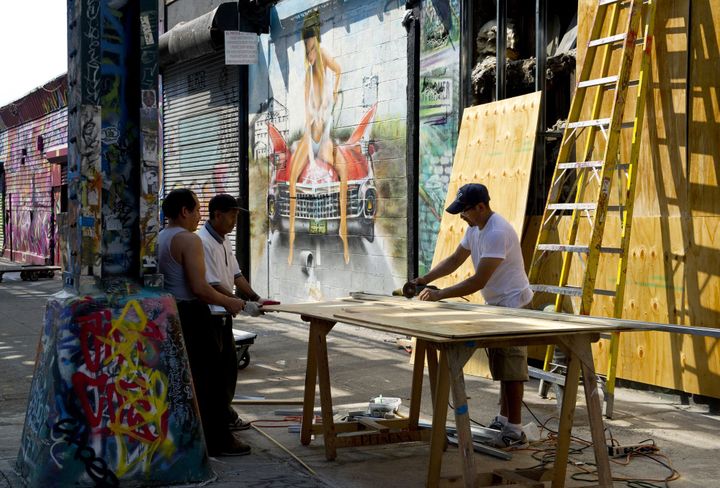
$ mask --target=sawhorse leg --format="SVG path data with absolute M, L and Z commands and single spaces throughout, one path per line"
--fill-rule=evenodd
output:
M 552 487 L 557 488 L 564 486 L 566 473 L 570 440 L 580 374 L 582 368 L 584 388 L 593 445 L 597 466 L 599 487 L 612 487 L 612 478 L 606 445 L 602 415 L 602 406 L 600 402 L 590 343 L 590 337 L 586 335 L 577 335 L 560 338 L 560 344 L 568 355 L 568 364 L 565 389 L 560 420 L 558 444 L 556 454 Z
M 328 358 L 326 336 L 334 326 L 334 322 L 311 318 L 308 345 L 308 350 L 303 407 L 303 416 L 301 430 L 301 445 L 309 445 L 312 433 L 312 420 L 314 416 L 314 407 L 316 379 L 318 379 L 323 423 L 323 435 L 327 460 L 333 460 L 336 456 L 335 439 L 336 435 L 333 420 Z
M 469 488 L 475 486 L 476 472 L 474 458 L 474 454 L 464 378 L 463 367 L 472 355 L 475 349 L 474 344 L 453 343 L 443 346 L 440 352 L 434 399 L 430 459 L 428 470 L 427 487 L 435 487 L 439 485 L 442 457 L 446 440 L 446 426 L 449 391 L 452 389 L 455 412 L 455 419 L 458 436 L 458 447 L 460 452 L 463 470 L 464 486 Z
M 427 344 L 424 340 L 417 339 L 415 343 L 415 356 L 414 360 L 412 382 L 408 420 L 409 420 L 408 427 L 410 431 L 414 431 L 418 430 L 419 417 L 421 401 L 423 377 L 424 377 L 424 367 L 425 355 L 427 348 Z

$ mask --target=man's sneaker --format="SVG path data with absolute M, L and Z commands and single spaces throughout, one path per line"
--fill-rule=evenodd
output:
M 497 415 L 488 426 L 487 428 L 499 431 L 502 431 L 506 423 L 501 420 Z
M 223 446 L 216 450 L 210 450 L 209 454 L 214 457 L 225 456 L 243 456 L 251 453 L 251 447 L 231 435 Z
M 229 430 L 232 431 L 241 431 L 249 429 L 251 426 L 250 422 L 246 422 L 244 421 L 239 417 L 238 417 L 233 421 L 231 421 L 228 425 Z
M 492 442 L 492 446 L 503 449 L 507 448 L 520 449 L 525 448 L 529 445 L 526 434 L 522 430 L 518 431 L 511 429 L 506 426 L 501 431 L 497 433 Z

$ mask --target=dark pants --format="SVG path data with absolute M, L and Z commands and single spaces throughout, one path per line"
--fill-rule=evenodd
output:
M 214 325 L 208 306 L 199 300 L 178 302 L 178 309 L 185 343 L 188 354 L 193 382 L 208 450 L 213 456 L 231 439 L 231 434 L 227 426 L 227 411 L 226 384 L 222 360 L 222 329 Z
M 229 316 L 213 316 L 214 326 L 221 330 L 221 370 L 224 381 L 224 385 L 225 401 L 227 406 L 226 421 L 228 423 L 234 422 L 238 416 L 231 404 L 235 394 L 238 375 L 238 361 L 234 338 L 232 330 L 233 318 Z

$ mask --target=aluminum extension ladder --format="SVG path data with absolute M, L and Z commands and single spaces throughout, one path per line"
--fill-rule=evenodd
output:
M 652 0 L 599 0 L 588 44 L 586 57 L 580 73 L 560 148 L 529 274 L 532 290 L 555 295 L 555 312 L 562 312 L 570 304 L 573 313 L 589 315 L 595 294 L 614 297 L 613 317 L 621 317 L 622 311 L 638 160 L 650 63 L 656 2 Z M 610 338 L 609 364 L 605 390 L 605 416 L 612 417 L 619 336 L 616 332 Z M 613 289 L 597 289 L 596 280 L 601 254 L 616 254 L 617 273 Z M 619 224 L 619 242 L 603 243 L 603 235 L 607 219 Z M 547 268 L 542 272 L 544 263 L 559 264 L 561 260 L 560 277 L 551 284 L 542 284 L 539 280 L 549 281 Z M 554 350 L 551 345 L 546 352 L 544 370 L 549 371 Z M 621 147 L 623 139 L 632 141 L 629 149 Z M 634 64 L 635 51 L 640 51 L 640 62 Z M 621 149 L 625 149 L 626 160 L 621 162 Z M 611 193 L 614 183 L 617 190 L 616 196 Z

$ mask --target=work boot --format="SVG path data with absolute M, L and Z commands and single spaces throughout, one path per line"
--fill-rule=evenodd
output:
M 251 447 L 238 439 L 234 435 L 230 434 L 225 442 L 217 449 L 209 449 L 209 455 L 213 457 L 236 456 L 241 456 L 251 454 Z

